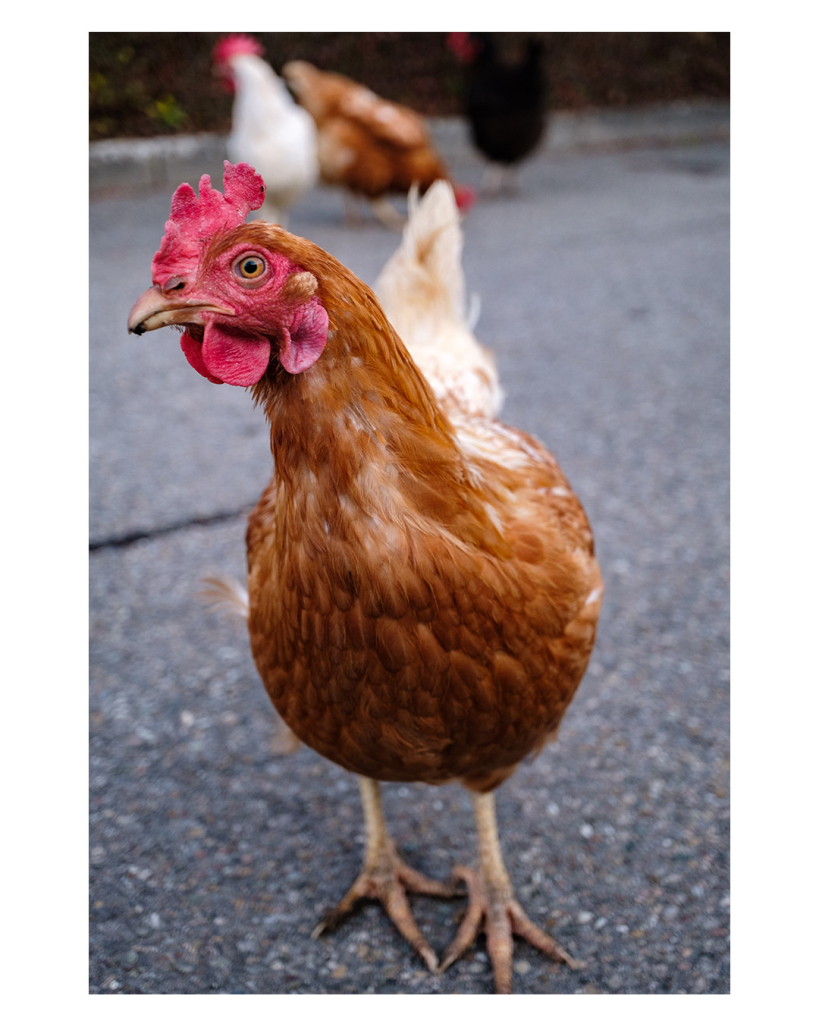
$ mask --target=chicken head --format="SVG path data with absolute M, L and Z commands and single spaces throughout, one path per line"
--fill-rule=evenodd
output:
M 237 233 L 248 212 L 262 205 L 265 189 L 262 177 L 246 164 L 232 165 L 225 160 L 224 194 L 212 187 L 208 174 L 201 177 L 199 197 L 187 182 L 179 186 L 174 194 L 164 236 L 152 263 L 153 286 L 138 299 L 129 316 L 129 332 L 140 334 L 169 324 L 184 328 L 180 347 L 195 370 L 213 382 L 247 386 L 257 383 L 266 372 L 273 352 L 286 371 L 296 375 L 311 366 L 320 355 L 327 341 L 328 315 L 317 295 L 318 279 L 285 255 L 256 242 L 246 229 Z M 271 323 L 276 325 L 276 334 L 271 334 Z

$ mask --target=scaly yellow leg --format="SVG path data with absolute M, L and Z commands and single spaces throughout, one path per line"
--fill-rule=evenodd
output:
M 469 901 L 467 912 L 454 939 L 444 954 L 439 971 L 445 971 L 475 940 L 482 926 L 487 938 L 487 949 L 493 968 L 496 993 L 511 993 L 513 934 L 518 934 L 553 959 L 567 963 L 572 969 L 579 966 L 558 943 L 534 924 L 526 915 L 514 896 L 513 888 L 503 861 L 498 837 L 493 793 L 471 793 L 477 828 L 479 864 L 477 870 L 456 866 L 452 876 L 464 881 L 468 887 Z
M 410 867 L 398 856 L 395 845 L 388 833 L 383 815 L 379 784 L 375 780 L 359 777 L 366 832 L 365 858 L 362 870 L 353 885 L 341 901 L 319 924 L 313 931 L 314 938 L 338 925 L 353 909 L 358 901 L 364 898 L 379 900 L 390 918 L 404 937 L 413 946 L 432 972 L 437 969 L 439 959 L 420 931 L 412 915 L 406 895 L 407 890 L 418 893 L 446 898 L 452 898 L 463 894 L 457 887 L 428 878 Z

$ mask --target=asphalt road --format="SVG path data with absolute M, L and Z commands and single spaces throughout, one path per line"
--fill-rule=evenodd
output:
M 729 143 L 691 139 L 685 145 L 608 150 L 543 152 L 524 167 L 519 196 L 479 202 L 464 226 L 467 287 L 481 296 L 480 339 L 495 350 L 506 395 L 503 419 L 535 434 L 555 452 L 591 518 L 607 588 L 596 654 L 555 743 L 498 791 L 498 817 L 506 860 L 521 903 L 584 965 L 573 972 L 517 942 L 514 985 L 520 993 L 723 993 L 729 991 L 728 490 Z M 483 940 L 441 978 L 429 975 L 376 905 L 368 905 L 332 934 L 310 939 L 316 920 L 345 892 L 361 865 L 363 829 L 355 779 L 306 748 L 282 758 L 270 751 L 276 723 L 239 625 L 216 617 L 196 600 L 200 577 L 213 570 L 242 576 L 244 518 L 271 473 L 265 422 L 242 389 L 212 386 L 189 368 L 171 331 L 127 337 L 128 308 L 150 281 L 150 261 L 161 237 L 174 183 L 151 189 L 111 189 L 91 200 L 91 792 L 90 991 L 106 993 L 491 992 L 491 973 Z M 475 853 L 470 799 L 460 787 L 384 786 L 388 822 L 409 863 L 438 878 Z M 375 222 L 346 228 L 339 194 L 319 188 L 298 206 L 290 223 L 372 283 L 398 239 Z M 419 924 L 439 951 L 451 940 L 462 904 L 412 898 Z M 482 165 L 456 139 L 447 155 L 458 178 L 476 184 Z

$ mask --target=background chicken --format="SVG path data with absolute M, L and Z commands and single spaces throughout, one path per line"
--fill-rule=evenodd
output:
M 274 477 L 248 521 L 249 630 L 254 659 L 274 705 L 296 735 L 323 755 L 360 776 L 367 834 L 364 869 L 325 926 L 341 918 L 363 895 L 380 899 L 394 923 L 433 970 L 439 961 L 411 915 L 405 890 L 451 896 L 452 887 L 424 878 L 400 859 L 382 821 L 378 781 L 462 782 L 472 794 L 478 831 L 478 868 L 455 867 L 454 875 L 469 886 L 469 909 L 439 968 L 452 964 L 484 928 L 498 991 L 510 991 L 513 931 L 555 958 L 573 964 L 567 953 L 528 919 L 515 899 L 498 844 L 493 790 L 555 733 L 591 656 L 603 588 L 585 515 L 552 456 L 533 439 L 481 415 L 449 420 L 369 289 L 329 254 L 271 224 L 242 222 L 263 201 L 264 185 L 250 167 L 226 165 L 224 197 L 202 176 L 199 199 L 188 185 L 178 187 L 153 269 L 154 285 L 135 303 L 128 328 L 138 334 L 169 324 L 185 327 L 181 346 L 191 366 L 212 381 L 251 387 L 270 422 Z
M 227 142 L 228 155 L 233 162 L 245 161 L 258 168 L 268 189 L 259 215 L 261 219 L 286 226 L 288 211 L 318 180 L 317 134 L 312 117 L 294 102 L 283 82 L 261 56 L 263 50 L 258 41 L 248 35 L 231 35 L 220 40 L 213 51 L 214 67 L 228 89 L 235 92 L 231 130 Z
M 415 182 L 423 192 L 436 180 L 449 178 L 447 168 L 435 150 L 424 120 L 408 107 L 386 101 L 367 88 L 342 75 L 320 70 L 306 61 L 288 61 L 281 73 L 299 101 L 314 118 L 319 132 L 318 157 L 323 180 L 329 184 L 341 186 L 354 196 L 365 196 L 379 219 L 389 227 L 399 228 L 404 222 L 385 197 L 390 193 L 405 194 Z M 474 197 L 471 189 L 461 186 L 456 191 L 459 207 L 468 208 Z
M 517 189 L 517 165 L 533 152 L 543 136 L 546 127 L 548 91 L 542 65 L 543 57 L 541 40 L 531 38 L 526 41 L 524 55 L 511 58 L 501 55 L 496 42 L 488 33 L 449 33 L 447 41 L 449 47 L 466 66 L 465 112 L 469 121 L 472 141 L 489 162 L 482 186 L 488 191 Z

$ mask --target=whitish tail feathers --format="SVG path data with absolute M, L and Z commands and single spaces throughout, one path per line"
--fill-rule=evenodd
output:
M 201 580 L 202 586 L 198 595 L 203 602 L 216 610 L 247 620 L 249 615 L 249 600 L 247 591 L 235 578 L 223 576 L 210 576 Z
M 493 418 L 498 414 L 503 398 L 492 353 L 479 344 L 472 332 L 479 308 L 474 297 L 467 311 L 465 281 L 461 261 L 463 238 L 459 214 L 451 184 L 442 180 L 435 182 L 420 201 L 415 185 L 408 196 L 409 217 L 399 247 L 383 268 L 374 289 L 388 317 L 447 412 Z
M 203 602 L 218 611 L 247 620 L 249 616 L 249 600 L 247 591 L 235 578 L 223 576 L 211 576 L 203 579 L 201 588 L 198 595 Z M 300 740 L 275 712 L 276 718 L 275 730 L 269 742 L 271 753 L 275 755 L 282 755 L 294 752 L 300 746 Z

